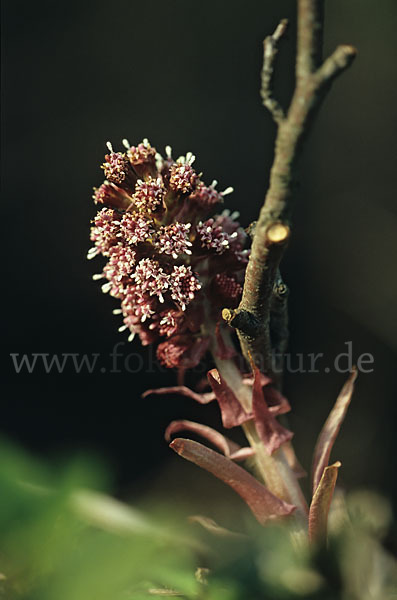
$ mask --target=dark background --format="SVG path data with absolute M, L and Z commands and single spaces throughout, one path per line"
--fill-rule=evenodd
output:
M 3 433 L 38 455 L 56 456 L 84 450 L 102 457 L 111 469 L 115 489 L 121 493 L 164 477 L 170 464 L 183 465 L 163 441 L 163 430 L 170 420 L 183 417 L 216 425 L 220 422 L 215 406 L 201 407 L 184 398 L 139 398 L 145 388 L 174 383 L 175 373 L 159 371 L 147 349 L 142 352 L 137 341 L 120 347 L 123 354 L 142 354 L 145 366 L 137 372 L 77 374 L 68 368 L 63 374 L 15 374 L 9 353 L 99 353 L 106 366 L 114 344 L 127 338 L 116 331 L 120 320 L 110 313 L 117 303 L 103 294 L 90 276 L 99 270 L 99 261 L 88 262 L 89 223 L 96 211 L 91 200 L 92 186 L 101 184 L 101 164 L 107 139 L 119 150 L 123 136 L 135 144 L 147 136 L 160 152 L 169 143 L 177 155 L 193 151 L 208 183 L 218 178 L 221 190 L 230 185 L 236 189 L 226 205 L 239 210 L 244 227 L 256 218 L 266 187 L 272 158 L 275 129 L 258 96 L 262 40 L 285 15 L 293 22 L 280 52 L 276 81 L 278 97 L 286 104 L 293 86 L 295 1 L 140 2 L 130 1 L 64 2 L 3 0 L 2 139 L 3 198 L 1 223 L 4 348 L 0 426 Z M 374 373 L 360 375 L 352 406 L 333 455 L 344 462 L 340 480 L 347 489 L 370 486 L 390 496 L 396 491 L 395 409 L 397 324 L 395 313 L 397 240 L 395 107 L 397 103 L 395 56 L 397 6 L 395 0 L 334 0 L 326 5 L 325 51 L 329 53 L 337 43 L 352 43 L 360 51 L 354 66 L 336 82 L 316 122 L 302 156 L 292 241 L 282 269 L 290 289 L 291 353 L 325 352 L 325 366 L 352 341 L 354 360 L 363 352 L 374 355 Z M 290 420 L 299 456 L 307 468 L 316 436 L 346 376 L 322 370 L 319 374 L 287 374 L 284 388 L 294 408 Z M 179 471 L 192 478 L 197 474 L 194 466 Z M 139 363 L 136 355 L 129 364 L 134 371 Z

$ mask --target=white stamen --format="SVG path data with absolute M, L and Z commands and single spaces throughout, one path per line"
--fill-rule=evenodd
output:
M 148 138 L 144 138 L 142 144 L 143 142 L 143 144 L 145 147 L 146 148 L 150 146 Z
M 238 236 L 238 232 L 235 232 L 231 234 L 230 237 L 231 238 L 236 238 Z
M 128 326 L 124 325 L 120 327 L 119 326 L 118 330 L 120 333 L 125 331 L 128 328 L 126 327 Z
M 94 281 L 102 279 L 104 277 L 102 273 L 100 274 L 94 274 L 92 277 L 92 278 Z
M 122 141 L 122 145 L 127 149 L 131 149 L 129 148 L 131 147 L 129 142 L 125 137 Z
M 239 211 L 235 211 L 230 215 L 233 220 L 239 218 L 240 214 Z
M 218 181 L 214 179 L 211 184 L 210 187 L 214 188 L 215 189 L 218 183 Z
M 172 158 L 172 147 L 169 145 L 168 144 L 165 148 L 165 150 L 167 158 Z
M 108 293 L 112 287 L 110 282 L 105 283 L 107 284 L 102 285 L 101 289 L 103 293 Z
M 122 310 L 120 309 L 114 309 L 112 312 L 112 314 L 117 315 L 122 314 Z
M 110 141 L 109 141 L 105 143 L 107 144 L 106 145 L 108 149 L 111 153 L 113 153 L 113 149 L 112 145 Z
M 193 164 L 196 159 L 195 155 L 193 153 L 189 152 L 187 152 L 185 160 L 186 164 L 191 165 Z
M 229 245 L 229 241 L 227 240 L 225 240 L 221 242 L 221 245 L 227 246 Z
M 227 188 L 222 192 L 221 193 L 222 196 L 225 196 L 230 194 L 233 193 L 234 189 L 234 188 L 230 186 L 230 187 Z
M 129 336 L 128 338 L 128 342 L 132 342 L 134 339 L 136 334 L 134 333 L 136 332 L 132 332 Z
M 87 255 L 87 259 L 90 260 L 95 257 L 98 253 L 98 251 L 97 247 L 93 247 L 89 249 Z

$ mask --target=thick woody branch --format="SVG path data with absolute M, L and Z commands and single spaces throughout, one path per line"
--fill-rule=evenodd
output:
M 302 138 L 307 134 L 313 113 L 321 104 L 333 80 L 351 64 L 357 51 L 350 45 L 341 45 L 319 66 L 322 43 L 322 28 L 323 0 L 298 0 L 298 26 L 296 72 L 296 86 L 287 115 L 283 118 L 276 105 L 272 104 L 271 83 L 274 60 L 277 51 L 276 44 L 283 32 L 282 21 L 274 34 L 268 38 L 268 53 L 262 76 L 262 91 L 268 100 L 269 108 L 278 125 L 273 164 L 271 170 L 269 187 L 253 233 L 253 239 L 250 258 L 247 266 L 242 299 L 238 308 L 231 317 L 225 312 L 226 320 L 237 328 L 244 355 L 251 355 L 258 367 L 267 372 L 271 372 L 270 314 L 273 291 L 279 264 L 289 236 L 289 223 L 292 207 L 292 188 L 294 167 Z M 280 232 L 280 239 L 274 238 L 269 232 Z
M 267 372 L 271 371 L 271 346 L 269 322 L 274 283 L 278 270 L 279 263 L 288 240 L 290 232 L 288 225 L 278 222 L 268 223 L 263 239 L 263 256 L 251 263 L 251 268 L 247 269 L 242 300 L 237 310 L 225 309 L 222 314 L 223 318 L 237 330 L 244 355 L 248 361 L 252 358 L 260 369 Z M 255 232 L 254 243 L 257 236 Z
M 285 117 L 284 112 L 278 101 L 274 99 L 273 95 L 272 84 L 275 59 L 278 52 L 278 44 L 281 38 L 284 34 L 287 28 L 288 23 L 287 19 L 283 19 L 279 24 L 273 34 L 265 38 L 264 43 L 263 65 L 261 77 L 261 88 L 260 93 L 264 106 L 268 109 L 276 123 L 281 122 Z

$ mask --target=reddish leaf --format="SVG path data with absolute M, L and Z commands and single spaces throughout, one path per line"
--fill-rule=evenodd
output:
M 313 494 L 315 493 L 320 481 L 325 468 L 328 464 L 332 448 L 346 414 L 348 407 L 350 403 L 354 388 L 354 383 L 357 376 L 357 370 L 354 368 L 347 381 L 344 385 L 321 431 L 316 444 L 314 452 L 313 465 L 312 471 L 313 475 Z
M 252 386 L 254 382 L 254 377 L 252 373 L 250 372 L 251 373 L 246 373 L 242 375 L 244 382 L 245 383 Z M 271 378 L 266 375 L 262 373 L 260 373 L 260 377 L 261 385 L 263 386 L 267 385 L 272 382 Z
M 234 463 L 229 459 L 210 449 L 196 442 L 186 439 L 176 438 L 169 446 L 181 456 L 210 472 L 232 488 L 235 492 L 239 494 L 249 507 L 254 515 L 261 524 L 264 524 L 267 520 L 288 515 L 292 513 L 296 507 L 281 500 L 275 496 L 246 471 L 242 468 Z
M 216 399 L 214 392 L 202 393 L 197 393 L 193 391 L 186 386 L 172 386 L 168 387 L 164 387 L 155 389 L 151 389 L 147 390 L 142 394 L 142 398 L 144 398 L 151 394 L 160 395 L 176 393 L 190 398 L 202 404 L 207 404 Z
M 265 385 L 263 391 L 264 397 L 270 413 L 276 416 L 288 413 L 292 409 L 288 401 L 277 389 L 270 385 Z
M 216 396 L 221 412 L 223 426 L 226 428 L 230 428 L 241 425 L 243 423 L 252 418 L 252 414 L 246 412 L 241 405 L 234 393 L 219 373 L 217 369 L 213 369 L 208 372 L 207 376 L 212 389 Z
M 236 452 L 240 449 L 239 445 L 228 439 L 220 433 L 210 427 L 194 422 L 186 420 L 177 420 L 170 423 L 167 428 L 165 434 L 165 439 L 169 442 L 172 435 L 181 431 L 189 431 L 197 434 L 205 438 L 222 452 L 225 456 L 230 457 L 231 454 Z
M 253 364 L 254 373 L 253 394 L 253 413 L 257 431 L 267 451 L 271 454 L 279 448 L 283 444 L 292 438 L 293 433 L 282 426 L 275 418 L 269 409 L 265 400 L 262 388 L 259 369 Z
M 327 531 L 327 527 L 328 515 L 338 474 L 338 470 L 341 465 L 340 461 L 324 468 L 321 479 L 313 497 L 310 507 L 309 514 L 309 539 L 316 542 L 325 540 Z
M 264 389 L 263 391 L 270 412 L 275 416 L 281 415 L 290 411 L 291 409 L 289 402 L 277 389 L 272 386 L 272 379 L 260 372 L 260 381 L 261 385 Z M 252 373 L 242 375 L 245 384 L 253 386 L 254 380 Z

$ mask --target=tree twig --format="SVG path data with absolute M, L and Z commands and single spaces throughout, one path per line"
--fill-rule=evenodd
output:
M 302 137 L 307 133 L 313 111 L 319 107 L 333 80 L 351 64 L 356 54 L 356 49 L 349 45 L 338 46 L 331 56 L 321 63 L 323 0 L 298 0 L 298 25 L 295 90 L 286 117 L 273 97 L 271 82 L 278 41 L 285 31 L 286 21 L 281 21 L 274 34 L 265 39 L 265 58 L 262 76 L 262 99 L 278 125 L 273 164 L 271 170 L 269 187 L 254 231 L 250 258 L 247 266 L 242 299 L 236 311 L 223 310 L 223 318 L 237 329 L 244 356 L 251 356 L 259 368 L 266 372 L 271 372 L 270 312 L 272 295 L 279 264 L 289 237 L 289 222 L 291 211 L 293 169 Z
M 263 59 L 263 64 L 261 76 L 261 88 L 260 93 L 264 106 L 268 109 L 276 123 L 281 122 L 285 117 L 283 109 L 278 102 L 273 96 L 272 82 L 273 78 L 275 58 L 278 52 L 278 43 L 283 36 L 287 28 L 288 24 L 287 18 L 281 21 L 272 35 L 266 37 L 263 44 L 264 48 Z

